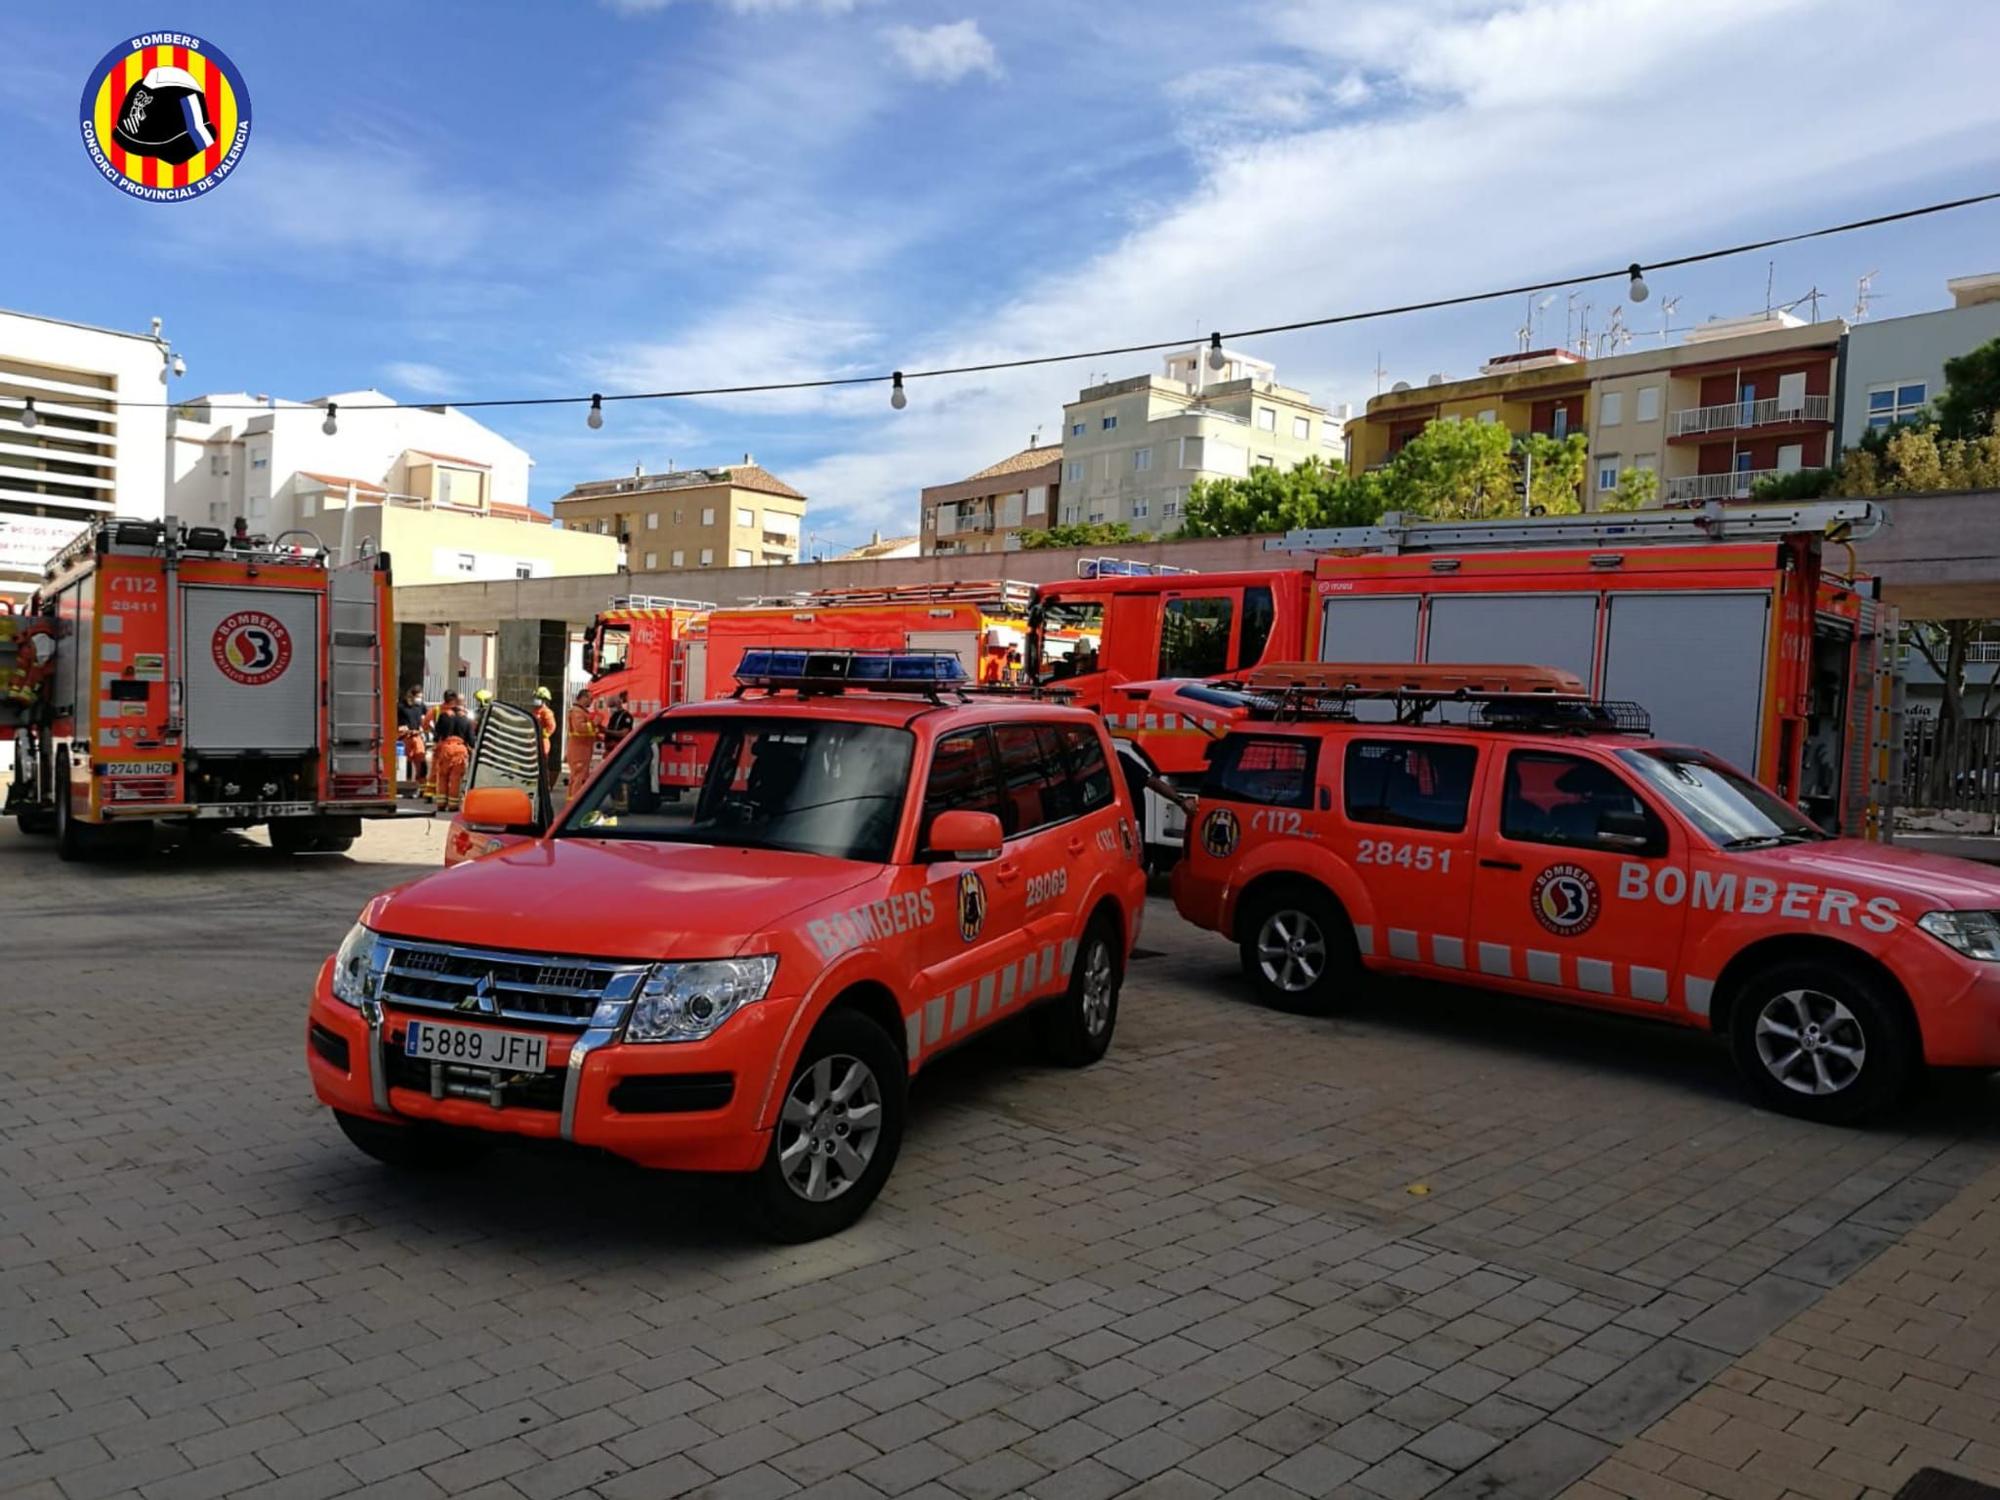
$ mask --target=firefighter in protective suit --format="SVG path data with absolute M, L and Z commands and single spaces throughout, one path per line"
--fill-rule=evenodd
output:
M 572 795 L 588 775 L 598 731 L 595 719 L 590 711 L 590 692 L 586 687 L 578 691 L 567 714 L 564 752 L 567 781 Z
M 460 803 L 474 729 L 473 722 L 464 712 L 457 691 L 446 692 L 443 706 L 434 721 L 436 780 L 439 807 L 446 811 L 455 811 Z
M 38 701 L 43 685 L 52 674 L 55 654 L 54 623 L 39 615 L 0 614 L 0 702 L 26 709 Z

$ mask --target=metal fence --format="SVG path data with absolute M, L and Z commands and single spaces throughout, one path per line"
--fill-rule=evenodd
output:
M 2000 718 L 1953 721 L 1938 720 L 1906 721 L 1900 805 L 1907 808 L 2000 814 Z

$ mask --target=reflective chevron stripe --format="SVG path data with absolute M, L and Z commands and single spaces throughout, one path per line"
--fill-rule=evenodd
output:
M 1044 944 L 1016 961 L 932 998 L 905 1016 L 906 1048 L 912 1063 L 928 1052 L 1008 1013 L 1020 1004 L 1050 994 L 1060 976 L 1066 983 L 1080 944 L 1073 938 L 1058 944 Z
M 1482 941 L 1475 944 L 1470 966 L 1464 938 L 1392 927 L 1386 930 L 1387 953 L 1378 955 L 1375 927 L 1359 924 L 1353 929 L 1358 951 L 1365 958 L 1385 957 L 1399 962 L 1426 963 L 1439 968 L 1473 972 L 1491 978 L 1521 980 L 1615 998 L 1624 998 L 1663 1006 L 1669 1003 L 1669 976 L 1666 970 L 1586 955 L 1573 956 L 1566 953 Z M 1689 976 L 1684 982 L 1685 1008 L 1697 1015 L 1707 1015 L 1714 982 Z

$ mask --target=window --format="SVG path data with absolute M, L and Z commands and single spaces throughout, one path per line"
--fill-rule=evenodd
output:
M 753 560 L 753 554 L 751 550 L 739 548 L 734 550 L 733 559 L 733 566 L 740 567 L 752 566 Z
M 1464 830 L 1478 754 L 1475 746 L 1424 741 L 1356 740 L 1349 743 L 1345 756 L 1343 793 L 1345 813 L 1350 821 L 1448 832 Z
M 526 580 L 533 577 L 532 565 L 525 563 L 516 563 L 514 570 L 514 575 L 517 580 Z
M 252 470 L 263 470 L 269 468 L 269 460 L 268 453 L 252 456 L 251 464 Z
M 1061 507 L 1061 523 L 1066 525 L 1077 524 L 1081 518 L 1081 501 L 1065 501 Z
M 1893 383 L 1869 387 L 1867 425 L 1871 428 L 1887 427 L 1896 422 L 1912 420 L 1922 413 L 1927 403 L 1927 383 Z
M 1317 738 L 1299 736 L 1231 735 L 1217 744 L 1202 787 L 1202 795 L 1269 806 L 1307 808 L 1312 805 Z
M 1564 405 L 1558 405 L 1554 410 L 1552 416 L 1552 435 L 1558 440 L 1565 438 L 1568 432 L 1569 418 L 1568 408 Z
M 1197 435 L 1180 439 L 1181 450 L 1179 467 L 1186 469 L 1199 469 L 1203 467 L 1204 451 L 1204 439 Z
M 209 471 L 212 476 L 221 476 L 226 474 L 223 455 L 218 453 L 209 455 Z
M 657 561 L 658 553 L 649 550 L 645 555 L 645 566 L 648 570 L 652 570 L 656 569 L 658 565 Z
M 1088 519 L 1091 524 L 1103 523 L 1106 519 L 1105 512 L 1101 506 L 1093 506 L 1089 512 Z
M 1059 738 L 1063 748 L 1067 771 L 1073 787 L 1077 815 L 1087 814 L 1113 802 L 1115 795 L 1111 769 L 1104 753 L 1102 739 L 1094 727 L 1066 724 L 1059 727 Z
M 1778 472 L 1784 473 L 1795 472 L 1803 468 L 1803 444 L 1787 444 L 1778 446 L 1775 465 Z
M 1163 677 L 1215 677 L 1229 670 L 1228 645 L 1234 610 L 1231 598 L 1183 598 L 1169 600 L 1163 613 L 1158 674 Z
M 1647 472 L 1653 472 L 1657 470 L 1658 464 L 1657 454 L 1641 454 L 1635 458 L 1632 467 Z
M 1237 666 L 1239 670 L 1255 666 L 1261 658 L 1273 627 L 1275 612 L 1272 589 L 1262 585 L 1245 587 L 1243 598 L 1243 619 L 1237 655 Z
M 1182 505 L 1180 499 L 1171 496 L 1164 500 L 1162 510 L 1163 517 L 1168 518 L 1178 517 L 1181 513 Z
M 704 548 L 700 550 L 699 559 L 699 565 L 703 567 L 711 566 L 713 559 L 713 548 Z
M 999 506 L 998 525 L 1005 527 L 1016 527 L 1021 524 L 1023 511 L 1023 494 L 1013 493 L 1001 497 Z
M 1666 828 L 1620 775 L 1600 762 L 1574 755 L 1548 751 L 1513 751 L 1509 757 L 1503 793 L 1500 831 L 1504 838 L 1517 841 L 1658 855 L 1666 852 Z
M 1002 817 L 1002 800 L 989 733 L 984 727 L 946 735 L 936 745 L 925 790 L 922 820 L 925 844 L 935 818 L 946 811 L 960 810 L 991 813 Z
M 301 514 L 305 517 L 312 517 L 318 512 L 319 498 L 317 494 L 307 493 L 301 497 Z
M 1079 437 L 1085 434 L 1087 423 L 1079 421 L 1071 425 L 1071 435 Z
M 1635 397 L 1635 420 L 1642 422 L 1654 422 L 1659 419 L 1660 407 L 1660 388 L 1656 386 L 1647 386 L 1639 389 Z
M 1133 450 L 1133 470 L 1140 472 L 1149 471 L 1152 466 L 1152 450 L 1149 446 Z
M 1048 511 L 1048 486 L 1032 486 L 1026 493 L 1026 513 L 1032 516 L 1045 516 Z
M 1778 381 L 1777 398 L 1777 411 L 1782 414 L 1799 414 L 1803 412 L 1806 395 L 1806 376 L 1804 371 L 1780 374 Z
M 1258 407 L 1255 414 L 1257 430 L 1269 432 L 1275 432 L 1277 414 L 1275 409 L 1267 407 Z
M 1600 399 L 1599 426 L 1619 425 L 1622 421 L 1622 392 L 1611 392 L 1603 395 Z
M 701 510 L 701 525 L 706 527 L 715 525 L 716 510 L 712 507 L 706 507 Z
M 735 512 L 735 524 L 740 528 L 751 529 L 756 526 L 754 509 L 738 507 Z
M 1074 484 L 1082 482 L 1084 466 L 1082 460 L 1069 460 L 1065 466 L 1065 481 Z
M 1311 424 L 1309 418 L 1302 416 L 1294 416 L 1292 424 L 1292 434 L 1295 440 L 1306 441 L 1310 439 Z
M 1103 457 L 1103 478 L 1108 482 L 1113 480 L 1117 477 L 1119 462 L 1117 455 L 1107 452 Z
M 1497 418 L 1497 410 L 1488 408 L 1479 411 L 1477 415 L 1477 422 L 1483 424 L 1492 424 Z
M 1076 816 L 1074 791 L 1062 763 L 1061 750 L 1053 727 L 1028 724 L 995 725 L 993 732 L 1004 792 L 1002 823 L 1008 837 L 1026 833 Z
M 1618 487 L 1620 468 L 1615 454 L 1599 458 L 1597 474 L 1597 488 L 1602 493 L 1609 493 Z
M 671 565 L 675 568 L 685 567 L 685 552 L 681 549 L 675 549 L 671 555 Z
M 673 512 L 673 524 L 678 527 L 684 524 L 684 511 L 678 509 Z
M 1107 431 L 1115 430 L 1118 424 L 1118 418 L 1116 414 L 1105 415 L 1101 420 L 1101 430 Z
M 1274 455 L 1260 453 L 1255 456 L 1254 467 L 1273 468 L 1277 467 Z
M 476 569 L 476 554 L 460 553 L 457 562 L 458 571 L 465 573 L 473 573 Z
M 1644 782 L 1676 804 L 1711 840 L 1725 849 L 1824 839 L 1825 834 L 1774 794 L 1723 765 L 1695 752 L 1680 750 L 1619 751 L 1619 758 L 1638 773 Z
M 646 521 L 646 530 L 657 530 L 659 526 L 659 513 L 656 511 L 647 512 Z
M 1138 496 L 1133 499 L 1131 506 L 1131 515 L 1134 519 L 1147 517 L 1149 513 L 1149 499 L 1144 496 Z

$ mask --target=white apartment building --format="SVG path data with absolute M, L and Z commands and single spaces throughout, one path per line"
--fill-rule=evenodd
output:
M 527 451 L 451 407 L 392 407 L 383 392 L 366 390 L 338 393 L 302 403 L 239 392 L 204 395 L 177 405 L 173 432 L 174 482 L 169 509 L 180 518 L 229 528 L 241 516 L 255 535 L 309 532 L 340 558 L 364 547 L 391 552 L 397 583 L 479 581 L 616 571 L 617 548 L 609 539 L 562 531 L 527 503 L 532 460 Z M 335 432 L 323 430 L 331 410 Z
M 1273 364 L 1224 348 L 1220 369 L 1211 368 L 1209 346 L 1199 345 L 1167 355 L 1164 373 L 1091 385 L 1065 406 L 1058 524 L 1123 521 L 1141 533 L 1175 531 L 1191 485 L 1204 478 L 1244 477 L 1255 467 L 1291 468 L 1312 455 L 1338 462 L 1342 455 L 1342 423 L 1300 391 L 1278 384 Z
M 125 333 L 31 314 L 0 310 L 0 597 L 24 597 L 40 583 L 46 562 L 97 517 L 112 514 L 155 520 L 162 515 L 166 459 L 162 346 L 149 335 Z M 121 401 L 155 403 L 148 406 L 116 404 Z

